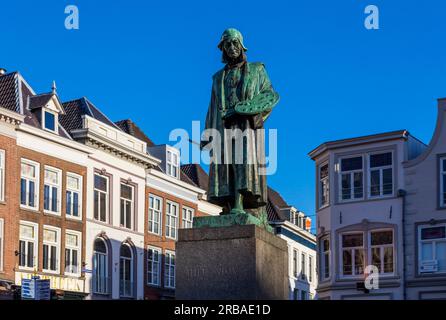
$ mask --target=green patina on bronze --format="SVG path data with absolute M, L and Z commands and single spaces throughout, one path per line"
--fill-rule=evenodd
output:
M 237 225 L 242 225 L 253 224 L 265 229 L 270 232 L 273 232 L 273 228 L 268 224 L 268 221 L 262 220 L 248 213 L 239 213 L 235 214 L 229 214 L 217 216 L 195 217 L 193 223 L 193 228 L 214 227 L 227 227 Z
M 228 162 L 223 151 L 217 155 L 211 154 L 212 161 L 210 165 L 209 176 L 208 201 L 223 207 L 222 215 L 218 217 L 197 218 L 196 226 L 220 226 L 229 224 L 252 223 L 266 227 L 268 226 L 266 208 L 267 200 L 267 190 L 266 175 L 261 173 L 261 169 L 265 170 L 265 138 L 261 130 L 268 117 L 279 100 L 279 96 L 274 90 L 270 81 L 263 63 L 248 63 L 245 53 L 248 49 L 244 46 L 242 34 L 238 30 L 231 28 L 224 31 L 218 46 L 222 53 L 222 59 L 225 67 L 213 75 L 213 82 L 210 102 L 207 114 L 205 128 L 218 131 L 221 137 L 225 137 L 225 130 L 240 130 L 244 132 L 251 131 L 256 134 L 245 137 L 242 148 L 243 162 L 236 163 L 234 152 L 232 162 Z M 234 140 L 222 138 L 218 149 L 223 150 L 234 145 Z M 206 141 L 201 141 L 202 148 L 210 143 Z

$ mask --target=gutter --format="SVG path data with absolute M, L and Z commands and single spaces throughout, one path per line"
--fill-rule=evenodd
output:
M 398 197 L 401 197 L 402 201 L 402 238 L 403 260 L 403 272 L 402 276 L 403 282 L 403 300 L 407 299 L 406 278 L 406 251 L 405 230 L 405 226 L 406 204 L 406 196 L 407 192 L 403 189 L 399 189 L 398 192 Z

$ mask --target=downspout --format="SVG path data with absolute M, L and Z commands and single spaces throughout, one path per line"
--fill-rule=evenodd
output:
M 406 300 L 407 296 L 406 287 L 406 251 L 405 230 L 405 226 L 406 204 L 406 196 L 407 192 L 403 189 L 399 189 L 398 192 L 398 197 L 402 197 L 402 242 L 403 264 L 403 272 L 402 276 L 403 282 L 403 300 Z

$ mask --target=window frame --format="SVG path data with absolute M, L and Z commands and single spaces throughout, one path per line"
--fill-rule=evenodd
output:
M 365 167 L 366 163 L 365 162 L 365 158 L 363 154 L 349 154 L 351 155 L 346 155 L 338 158 L 339 173 L 338 174 L 338 199 L 339 203 L 346 203 L 356 201 L 361 201 L 365 199 L 365 181 L 366 171 Z M 342 160 L 352 159 L 354 158 L 361 158 L 362 162 L 362 169 L 349 170 L 347 171 L 342 171 Z M 362 197 L 355 198 L 355 194 L 354 179 L 356 173 L 362 173 Z M 342 176 L 346 174 L 350 175 L 349 176 L 350 182 L 350 198 L 346 199 L 343 199 Z
M 67 229 L 65 231 L 65 238 L 64 247 L 65 251 L 64 268 L 64 274 L 70 276 L 80 277 L 81 276 L 81 272 L 82 250 L 82 232 Z M 71 263 L 71 259 L 72 255 L 71 256 L 72 251 L 77 250 L 78 252 L 78 257 L 77 268 L 78 272 L 73 272 L 67 271 L 66 261 L 66 251 L 70 249 L 70 261 Z M 74 235 L 77 236 L 78 242 L 77 246 L 69 245 L 67 244 L 66 239 L 68 234 Z
M 353 279 L 357 278 L 364 277 L 365 271 L 367 264 L 367 251 L 368 249 L 365 237 L 366 233 L 365 231 L 347 231 L 345 232 L 339 233 L 339 265 L 340 269 L 339 271 L 339 275 L 341 279 Z M 362 247 L 354 246 L 356 247 L 348 247 L 344 249 L 342 241 L 342 235 L 353 235 L 355 234 L 362 234 Z M 348 250 L 352 251 L 351 258 L 351 262 L 352 274 L 344 274 L 343 254 L 344 250 Z M 363 253 L 363 273 L 356 274 L 356 269 L 355 271 L 356 266 L 355 255 L 356 251 L 362 249 Z
M 0 150 L 0 202 L 4 202 L 5 200 L 6 179 L 6 171 L 5 162 L 6 164 L 5 158 L 6 154 L 5 150 L 1 149 Z
M 301 258 L 300 256 L 301 261 L 300 266 L 301 266 L 300 275 L 301 280 L 306 280 L 307 278 L 307 253 L 306 253 L 302 251 L 301 254 Z
M 426 272 L 421 272 L 421 266 L 423 261 L 422 258 L 422 244 L 427 242 L 431 242 L 434 248 L 434 244 L 436 249 L 432 248 L 433 257 L 437 255 L 436 250 L 437 242 L 446 242 L 446 237 L 442 239 L 441 238 L 422 240 L 422 230 L 424 229 L 437 227 L 441 227 L 445 228 L 445 234 L 446 232 L 446 223 L 439 223 L 434 225 L 428 223 L 417 225 L 417 229 L 418 237 L 417 236 L 418 253 L 417 265 L 418 265 L 417 271 L 417 275 L 422 276 L 438 275 L 442 275 L 446 274 L 446 268 L 444 271 Z M 437 259 L 431 259 L 434 260 L 439 260 Z M 425 260 L 428 261 L 430 260 Z
M 133 287 L 135 283 L 134 282 L 134 254 L 132 246 L 128 243 L 126 242 L 121 244 L 120 249 L 124 246 L 127 246 L 130 252 L 131 256 L 130 258 L 122 256 L 120 251 L 119 257 L 119 271 L 118 275 L 119 279 L 119 294 L 120 298 L 133 298 L 134 296 L 134 292 Z M 121 274 L 122 260 L 130 261 L 129 271 L 130 271 L 129 277 L 130 281 L 130 294 L 122 293 L 121 288 L 122 283 L 123 279 L 121 278 Z
M 164 287 L 170 289 L 175 289 L 176 285 L 176 256 L 175 251 L 167 250 L 165 250 L 164 259 Z M 170 267 L 171 267 L 173 266 L 173 277 L 170 273 Z M 171 284 L 170 278 L 173 278 L 173 287 Z M 173 257 L 173 265 L 172 263 L 172 255 Z
M 320 253 L 319 251 L 320 257 L 320 262 L 321 260 L 320 267 L 320 281 L 326 281 L 330 279 L 331 275 L 331 248 L 330 244 L 331 240 L 329 235 L 323 237 L 321 237 L 319 241 L 320 241 Z M 324 249 L 324 241 L 328 241 L 328 249 L 326 252 Z M 325 258 L 328 254 L 328 266 L 325 265 Z M 328 275 L 326 278 L 326 275 L 325 271 L 328 270 Z
M 178 230 L 179 210 L 179 204 L 175 202 L 168 200 L 166 202 L 166 208 L 165 212 L 166 216 L 165 231 L 165 237 L 171 239 L 176 240 L 178 235 Z M 170 212 L 169 214 L 168 209 L 170 204 L 170 208 L 175 207 L 176 209 L 176 214 L 174 217 Z M 175 224 L 173 227 L 171 224 L 172 219 L 174 219 Z M 174 236 L 172 236 L 172 230 L 174 230 Z
M 91 290 L 92 294 L 99 295 L 110 295 L 109 272 L 111 266 L 109 266 L 110 262 L 109 263 L 110 255 L 110 249 L 107 242 L 104 238 L 100 237 L 98 237 L 94 239 L 93 244 L 93 251 L 92 262 L 93 260 L 92 269 L 93 273 L 92 274 L 92 286 Z M 104 267 L 105 273 L 104 285 L 105 291 L 101 292 L 97 290 L 96 279 L 95 265 L 94 260 L 95 262 L 96 255 L 100 255 L 105 256 L 105 269 Z M 104 243 L 106 253 L 97 252 L 95 249 L 95 243 L 98 239 Z
M 161 286 L 162 266 L 162 249 L 157 247 L 152 246 L 148 246 L 147 249 L 147 279 L 146 283 L 148 286 L 159 287 Z M 158 281 L 157 283 L 151 282 L 149 280 L 149 263 L 151 264 L 152 270 L 151 275 L 152 273 L 152 280 L 153 278 L 153 266 L 157 265 L 157 269 Z M 149 250 L 150 250 L 157 253 L 158 257 L 158 261 L 150 260 L 149 257 Z
M 313 256 L 312 255 L 308 255 L 308 280 L 311 284 L 314 280 L 313 270 L 314 264 L 314 260 L 315 260 Z
M 376 199 L 389 198 L 394 197 L 396 181 L 395 180 L 395 154 L 394 150 L 382 150 L 380 151 L 371 152 L 367 153 L 367 180 L 368 184 L 367 189 L 367 194 L 369 199 Z M 379 167 L 371 168 L 371 156 L 376 155 L 385 154 L 390 152 L 391 156 L 392 163 L 393 164 Z M 392 190 L 391 194 L 383 194 L 384 189 L 383 170 L 390 169 L 388 168 L 392 169 Z M 372 171 L 377 171 L 375 170 L 379 170 L 380 174 L 380 194 L 372 197 L 372 185 L 371 181 Z
M 330 170 L 329 161 L 327 160 L 318 165 L 317 171 L 318 179 L 318 205 L 319 209 L 327 208 L 330 204 Z M 327 198 L 326 203 L 322 203 L 323 189 L 323 182 L 326 182 L 327 186 Z M 327 168 L 328 172 L 327 177 L 321 178 L 321 169 L 326 166 L 329 168 Z
M 170 149 L 166 150 L 166 173 L 170 176 L 175 178 L 179 178 L 180 171 L 179 169 L 180 167 L 179 162 L 179 152 L 176 150 L 168 150 Z M 176 162 L 175 164 L 173 160 L 174 156 L 176 157 Z M 174 168 L 176 169 L 176 175 L 173 174 Z
M 148 201 L 149 201 L 148 206 L 148 232 L 155 235 L 162 236 L 163 232 L 163 206 L 164 208 L 163 198 L 153 194 L 149 194 Z M 155 221 L 153 218 L 155 213 L 159 214 L 158 228 L 158 232 L 154 232 L 154 229 Z M 156 200 L 159 200 L 160 205 L 160 209 L 151 208 L 150 205 L 150 198 L 153 198 L 153 203 L 155 206 Z M 152 230 L 149 229 L 152 228 Z M 151 213 L 152 210 L 152 215 Z
M 60 132 L 58 130 L 58 113 L 47 108 L 42 108 L 42 129 L 49 132 L 58 134 L 56 133 Z M 54 130 L 47 128 L 46 123 L 46 113 L 50 114 L 54 116 Z
M 60 228 L 48 225 L 43 225 L 42 242 L 42 271 L 46 273 L 59 274 L 60 272 L 60 268 L 61 246 L 61 230 Z M 56 248 L 56 270 L 46 269 L 45 270 L 43 266 L 44 260 L 43 254 L 44 250 L 43 249 L 44 245 L 53 246 L 57 247 Z M 45 230 L 53 231 L 56 232 L 56 242 L 49 242 L 45 240 L 44 234 Z M 48 254 L 49 261 L 51 261 L 50 257 L 50 253 L 52 258 L 52 255 L 49 250 L 49 256 Z
M 130 230 L 134 230 L 135 228 L 135 205 L 136 187 L 132 184 L 126 183 L 122 181 L 121 180 L 120 187 L 120 198 L 119 196 L 120 201 L 120 227 L 123 228 Z M 125 212 L 123 215 L 122 208 L 122 203 L 124 200 L 124 203 L 130 202 L 130 227 L 128 227 L 124 224 L 123 225 L 121 219 L 124 218 L 124 223 L 125 223 L 127 219 L 126 219 L 128 214 L 129 214 L 126 209 L 128 207 L 124 206 L 125 210 Z M 131 199 L 125 198 L 122 197 L 122 187 L 123 185 L 130 188 L 131 190 Z
M 380 252 L 381 268 L 382 272 L 379 272 L 379 276 L 382 277 L 388 276 L 392 276 L 396 274 L 396 259 L 395 252 L 396 254 L 395 234 L 395 230 L 392 228 L 380 228 L 376 229 L 372 229 L 367 231 L 368 242 L 367 247 L 368 252 L 367 253 L 367 257 L 368 261 L 365 263 L 368 265 L 372 265 L 372 254 L 373 248 L 380 248 Z M 392 231 L 392 244 L 376 245 L 372 245 L 372 233 L 383 232 Z M 393 265 L 393 272 L 384 272 L 384 251 L 382 249 L 387 247 L 392 247 L 393 253 L 392 251 Z
M 40 203 L 40 163 L 27 159 L 21 157 L 20 166 L 20 180 L 25 179 L 26 181 L 26 204 L 21 204 L 22 191 L 20 187 L 20 208 L 35 211 L 39 211 Z M 35 171 L 35 176 L 36 177 L 32 178 L 28 176 L 23 176 L 21 168 L 22 164 L 33 166 Z M 29 183 L 30 181 L 34 182 L 34 202 L 35 206 L 29 206 Z
M 111 178 L 107 175 L 105 175 L 99 172 L 94 172 L 93 183 L 93 194 L 94 192 L 93 199 L 93 220 L 95 220 L 104 223 L 110 223 L 110 199 L 111 191 L 110 193 L 111 185 Z M 96 188 L 95 185 L 95 181 L 94 181 L 96 176 L 98 176 L 105 179 L 107 183 L 106 184 L 107 189 L 105 192 L 102 190 Z M 100 199 L 99 195 L 101 194 L 105 194 L 105 221 L 101 220 L 101 210 Z M 98 218 L 95 217 L 95 212 L 96 208 L 94 202 L 96 191 L 98 194 Z
M 44 166 L 44 193 L 43 191 L 44 199 L 44 213 L 54 215 L 61 216 L 62 208 L 62 170 L 51 166 L 45 165 Z M 53 188 L 57 188 L 57 196 L 56 211 L 53 211 L 49 209 L 45 209 L 45 186 L 49 185 L 50 189 L 48 202 L 49 200 L 49 205 L 51 205 L 52 201 L 52 192 Z M 47 170 L 52 171 L 56 173 L 58 178 L 58 183 L 57 185 L 52 183 L 45 180 L 45 173 Z
M 29 242 L 33 242 L 33 265 L 32 267 L 26 266 L 20 266 L 20 258 L 21 252 L 19 252 L 19 261 L 18 266 L 19 270 L 24 270 L 33 271 L 38 269 L 39 261 L 38 262 L 39 254 L 39 225 L 36 223 L 28 221 L 20 220 L 19 223 L 19 244 L 21 240 L 26 242 L 26 248 L 30 247 L 29 246 Z M 33 238 L 22 237 L 20 233 L 20 227 L 21 225 L 28 226 L 33 228 L 34 236 Z M 20 247 L 19 245 L 19 249 L 20 251 Z
M 185 206 L 182 206 L 182 218 L 181 216 L 182 224 L 182 228 L 185 229 L 189 229 L 193 227 L 193 222 L 195 215 L 195 211 L 193 208 Z M 187 217 L 189 214 L 190 211 L 190 215 L 191 219 L 187 219 Z M 185 216 L 185 210 L 186 212 L 186 219 Z M 190 224 L 190 226 L 186 225 L 189 224 Z
M 292 248 L 292 258 L 293 256 L 292 263 L 292 276 L 294 279 L 298 279 L 299 277 L 299 250 L 296 248 Z
M 83 202 L 83 176 L 80 175 L 75 173 L 69 172 L 67 172 L 65 176 L 66 176 L 66 180 L 65 187 L 66 185 L 65 196 L 66 196 L 65 201 L 66 206 L 65 207 L 65 215 L 68 219 L 81 220 L 82 220 L 83 212 L 82 208 Z M 68 186 L 68 177 L 74 178 L 79 180 L 79 189 L 77 190 Z M 73 194 L 78 192 L 78 216 L 74 216 L 73 214 L 74 204 L 74 198 Z M 68 192 L 71 192 L 71 209 L 72 213 L 68 215 L 67 209 L 68 203 Z

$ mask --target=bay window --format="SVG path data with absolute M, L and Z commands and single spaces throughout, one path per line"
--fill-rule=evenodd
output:
M 74 275 L 79 276 L 81 272 L 80 264 L 81 258 L 81 233 L 73 231 L 67 231 L 65 238 L 65 274 Z
M 162 216 L 162 199 L 156 196 L 150 194 L 149 197 L 148 226 L 148 230 L 149 232 L 154 234 L 161 235 L 161 230 L 162 230 L 161 226 Z
M 21 162 L 21 188 L 20 203 L 22 207 L 29 208 L 36 210 L 38 209 L 39 182 L 39 164 L 28 160 L 22 159 Z
M 371 197 L 389 196 L 393 194 L 393 165 L 392 152 L 387 152 L 385 153 L 373 154 L 369 155 L 369 182 L 370 186 L 369 192 Z
M 319 207 L 321 208 L 326 206 L 329 205 L 329 167 L 328 163 L 319 167 Z
M 166 237 L 173 239 L 176 239 L 177 235 L 178 221 L 178 204 L 168 201 L 166 205 Z
M 418 231 L 419 237 L 418 243 L 419 253 L 419 273 L 442 273 L 446 272 L 446 225 L 437 225 L 433 226 L 420 226 Z
M 342 276 L 354 276 L 363 275 L 365 266 L 364 255 L 364 245 L 363 232 L 359 233 L 342 234 L 341 238 L 342 266 Z
M 61 182 L 61 171 L 55 168 L 45 167 L 44 174 L 44 211 L 46 212 L 60 214 L 60 204 Z
M 103 176 L 95 173 L 94 180 L 94 219 L 104 222 L 108 222 L 109 200 L 109 179 L 107 176 Z
M 20 221 L 19 230 L 19 267 L 32 270 L 32 269 L 37 268 L 37 261 L 38 251 L 37 253 L 38 245 L 38 225 L 33 223 Z
M 321 250 L 320 254 L 321 256 L 320 260 L 321 276 L 320 275 L 321 280 L 325 280 L 329 278 L 330 276 L 330 241 L 328 237 L 321 239 Z
M 53 273 L 58 272 L 59 268 L 60 243 L 60 229 L 52 227 L 45 226 L 43 232 L 43 271 L 47 272 L 51 272 Z
M 71 173 L 67 173 L 66 192 L 66 216 L 74 218 L 81 218 L 81 212 L 82 190 L 82 177 Z
M 192 228 L 193 224 L 194 210 L 190 208 L 184 207 L 182 209 L 182 228 Z
M 175 253 L 171 251 L 166 251 L 165 254 L 165 271 L 164 275 L 165 281 L 165 287 L 168 288 L 175 288 Z
M 120 200 L 120 225 L 125 228 L 132 229 L 134 216 L 134 187 L 127 184 L 121 183 Z
M 149 247 L 148 250 L 147 273 L 147 284 L 150 285 L 159 286 L 160 284 L 161 258 L 161 249 L 153 247 Z
M 340 176 L 341 190 L 340 197 L 341 201 L 357 199 L 362 199 L 364 194 L 363 189 L 363 156 L 358 157 L 344 158 L 340 160 Z

